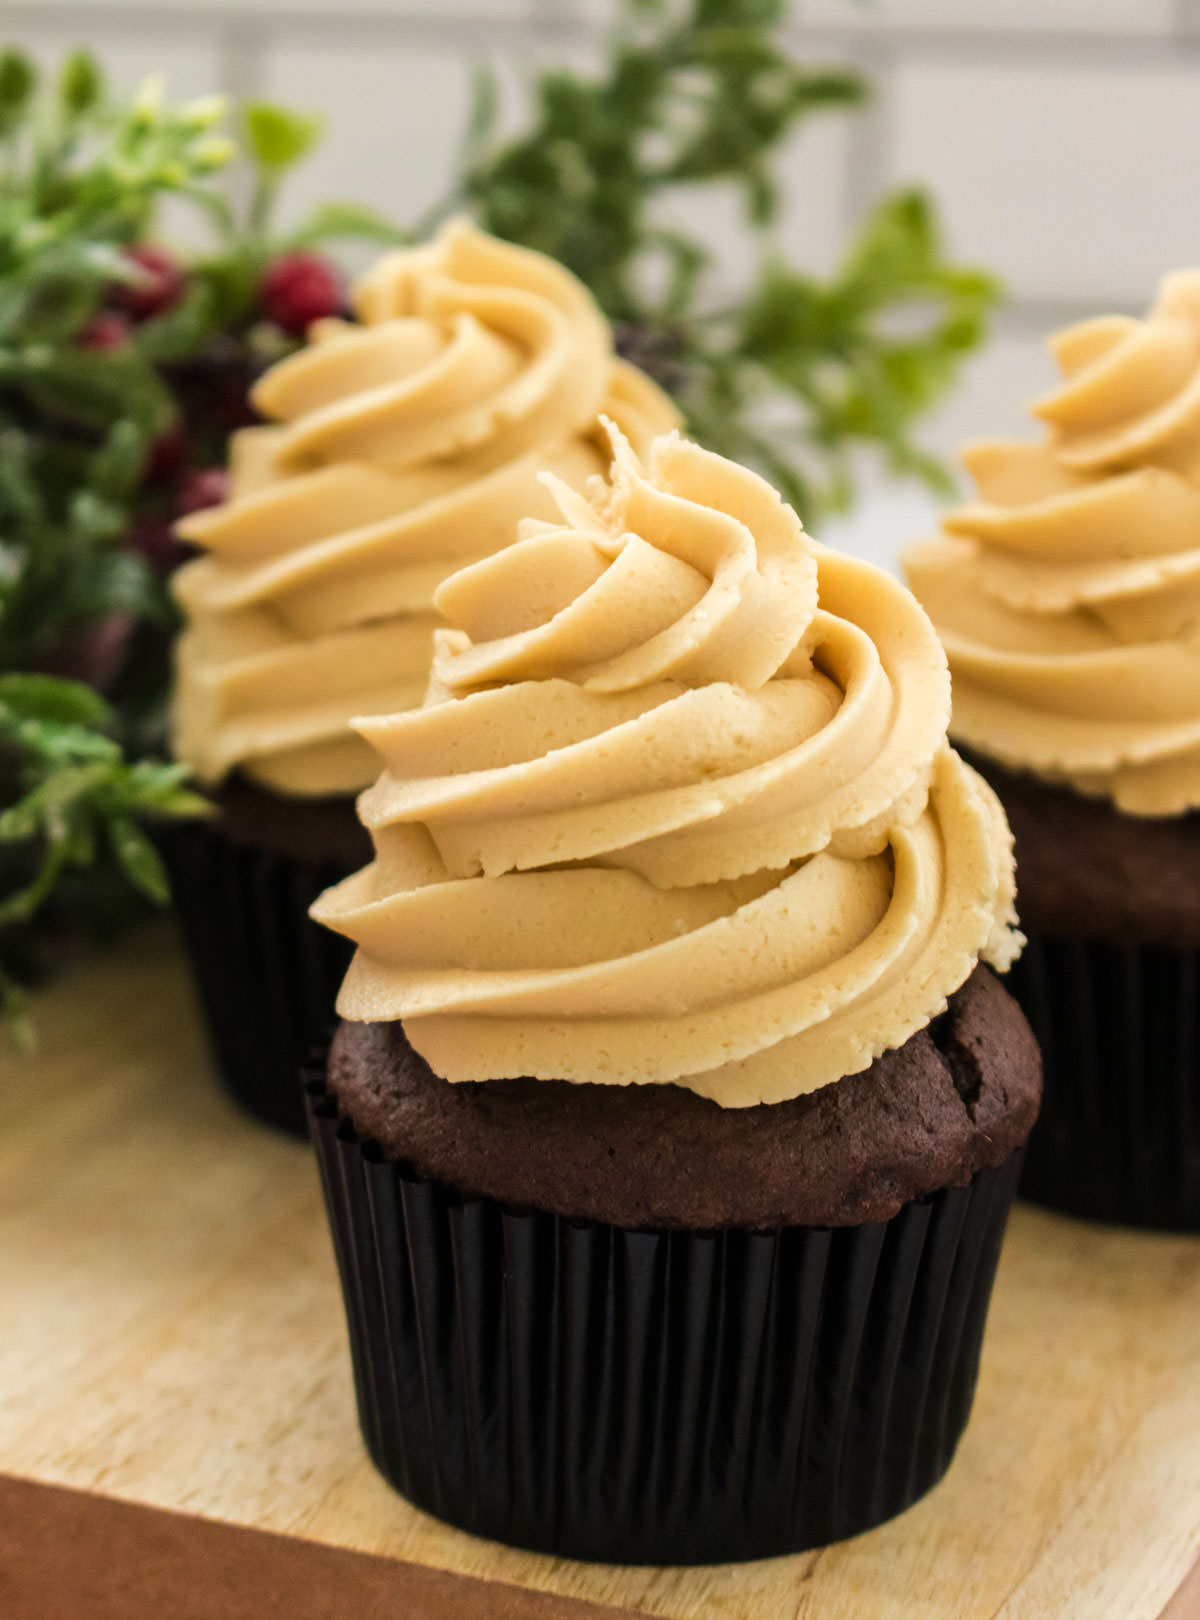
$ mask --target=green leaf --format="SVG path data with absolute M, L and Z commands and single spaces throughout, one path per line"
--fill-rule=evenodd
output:
M 744 177 L 750 218 L 752 224 L 760 227 L 769 224 L 775 216 L 777 208 L 777 188 L 773 178 L 765 165 L 759 158 L 747 163 Z
M 37 75 L 31 59 L 24 53 L 14 48 L 9 48 L 0 53 L 0 127 L 7 129 L 13 127 L 25 110 L 37 84 Z
M 111 708 L 92 688 L 78 682 L 42 674 L 14 672 L 0 675 L 0 706 L 14 717 L 31 718 L 67 725 L 102 728 L 111 723 Z
M 191 147 L 189 154 L 190 165 L 196 176 L 206 178 L 227 167 L 237 155 L 237 144 L 228 137 L 213 135 L 197 139 Z M 183 189 L 185 176 L 181 173 L 180 177 L 175 183 L 177 189 Z
M 147 75 L 141 80 L 134 94 L 129 115 L 129 132 L 134 135 L 144 135 L 152 131 L 163 121 L 165 95 L 165 75 L 159 71 Z
M 136 619 L 160 620 L 162 609 L 159 581 L 153 570 L 143 557 L 128 550 L 105 550 L 94 562 L 95 578 L 108 610 L 114 613 L 127 613 Z
M 29 818 L 32 814 L 53 842 L 61 841 L 65 833 L 65 818 L 72 807 L 108 782 L 119 754 L 111 740 L 90 737 L 90 748 L 82 745 L 83 729 L 77 738 L 62 736 L 63 728 L 58 728 L 57 750 L 51 749 L 48 755 L 52 768 L 25 796 L 0 816 L 0 841 L 28 836 Z M 25 735 L 40 739 L 43 744 L 50 735 L 47 722 L 27 728 Z M 86 758 L 89 751 L 96 757 Z
M 160 795 L 148 796 L 145 802 L 145 809 L 158 815 L 181 819 L 193 819 L 211 817 L 218 813 L 213 801 L 199 794 L 181 789 L 177 789 Z
M 130 416 L 156 429 L 166 426 L 173 407 L 161 378 L 131 344 L 123 348 L 104 353 L 70 347 L 25 349 L 14 356 L 22 385 L 41 411 L 66 423 L 98 431 L 107 430 L 116 416 Z
M 36 1033 L 29 1011 L 29 996 L 22 986 L 0 966 L 0 1024 L 7 1033 L 15 1050 L 20 1054 L 28 1054 L 36 1048 Z
M 130 817 L 113 817 L 108 830 L 110 845 L 124 874 L 134 887 L 153 901 L 162 904 L 168 900 L 170 891 L 166 872 L 160 856 L 145 832 Z
M 734 25 L 759 28 L 776 26 L 783 18 L 786 0 L 696 0 L 693 26 L 697 28 Z
M 180 126 L 189 132 L 206 133 L 222 122 L 228 111 L 228 99 L 222 95 L 207 95 L 187 102 L 179 110 Z
M 320 138 L 323 120 L 315 116 L 306 116 L 265 100 L 245 103 L 243 114 L 249 145 L 255 161 L 264 170 L 278 172 L 291 167 L 307 154 Z
M 201 351 L 205 343 L 219 328 L 217 296 L 213 281 L 195 274 L 189 282 L 183 296 L 175 305 L 139 326 L 133 335 L 133 345 L 141 359 L 156 364 L 185 359 Z
M 396 245 L 411 242 L 412 234 L 367 205 L 348 202 L 327 202 L 317 206 L 304 221 L 283 239 L 287 247 L 306 248 L 341 239 L 358 239 L 386 245 Z
M 96 494 L 111 501 L 128 495 L 138 484 L 142 476 L 151 436 L 144 425 L 123 417 L 112 425 L 91 460 L 90 483 Z
M 76 118 L 89 111 L 99 103 L 104 93 L 104 78 L 94 56 L 87 50 L 76 50 L 67 57 L 61 70 L 59 82 L 59 100 L 68 117 Z
M 0 843 L 24 842 L 37 836 L 42 826 L 42 816 L 40 806 L 30 795 L 0 812 Z
M 28 754 L 36 766 L 47 773 L 34 792 L 52 794 L 69 791 L 72 795 L 84 789 L 89 790 L 103 780 L 111 767 L 120 763 L 121 748 L 114 739 L 85 725 L 66 725 L 56 720 L 43 720 L 35 717 L 24 721 L 15 729 L 15 740 Z M 76 767 L 86 767 L 85 775 L 78 784 L 68 773 Z M 100 772 L 94 778 L 90 773 L 98 767 Z
M 70 524 L 77 534 L 90 540 L 105 541 L 114 538 L 122 532 L 127 518 L 127 513 L 123 503 L 104 498 L 93 488 L 80 488 L 72 495 L 68 511 Z

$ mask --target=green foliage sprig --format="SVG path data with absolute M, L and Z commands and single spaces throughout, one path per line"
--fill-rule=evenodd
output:
M 128 103 L 112 98 L 98 65 L 84 52 L 69 57 L 53 82 L 43 83 L 22 53 L 0 53 L 0 1008 L 18 1009 L 19 986 L 45 954 L 32 931 L 55 895 L 70 892 L 79 934 L 122 908 L 110 878 L 153 900 L 166 898 L 161 867 L 139 819 L 196 814 L 202 802 L 179 787 L 184 771 L 153 758 L 162 738 L 173 608 L 165 587 L 178 478 L 224 460 L 227 430 L 247 418 L 246 392 L 258 369 L 299 341 L 292 324 L 279 325 L 263 286 L 272 266 L 339 236 L 395 241 L 397 230 L 361 206 L 320 208 L 291 233 L 274 229 L 273 211 L 282 180 L 319 137 L 317 121 L 263 102 L 242 109 L 242 136 L 253 185 L 247 209 L 235 211 L 220 177 L 236 150 L 219 97 L 172 105 L 152 80 Z M 152 243 L 158 209 L 168 197 L 193 204 L 209 221 L 213 247 L 186 265 Z M 340 296 L 332 271 L 312 260 L 292 268 L 324 282 L 331 313 Z M 108 690 L 110 701 L 69 678 L 71 673 Z
M 582 277 L 621 331 L 624 349 L 675 392 L 694 434 L 713 449 L 759 467 L 810 520 L 850 500 L 852 452 L 871 447 L 894 473 L 917 475 L 941 490 L 948 477 L 915 437 L 916 423 L 952 382 L 962 358 L 981 342 L 998 287 L 987 274 L 946 261 L 931 200 L 915 189 L 881 200 L 837 272 L 823 280 L 788 264 L 772 238 L 782 199 L 776 163 L 782 145 L 812 114 L 860 104 L 868 88 L 852 70 L 807 67 L 796 61 L 785 33 L 788 0 L 624 0 L 622 19 L 596 77 L 555 68 L 537 77 L 531 126 L 516 139 L 496 139 L 497 89 L 492 75 L 481 69 L 458 184 L 421 227 L 464 205 L 492 232 L 556 256 Z M 760 238 L 760 268 L 746 296 L 729 308 L 713 308 L 704 280 L 713 258 L 710 244 L 664 221 L 681 189 L 721 181 L 740 190 L 748 228 Z
M 160 904 L 168 897 L 166 876 L 156 849 L 139 822 L 144 817 L 204 814 L 207 803 L 183 787 L 188 767 L 146 760 L 129 763 L 111 733 L 114 719 L 110 706 L 88 686 L 39 674 L 0 674 L 0 761 L 6 761 L 17 796 L 0 814 L 0 846 L 40 850 L 39 858 L 23 883 L 0 896 L 0 929 L 11 929 L 30 922 L 68 868 L 92 868 L 103 851 L 134 889 Z M 18 1038 L 28 1041 L 24 991 L 0 961 L 0 1009 L 7 1013 Z
M 151 762 L 127 763 L 121 747 L 131 728 L 89 687 L 45 673 L 83 637 L 121 640 L 140 622 L 165 622 L 169 614 L 162 581 L 146 557 L 124 544 L 151 447 L 172 421 L 173 402 L 150 351 L 134 339 L 110 346 L 100 319 L 113 288 L 136 287 L 144 274 L 128 251 L 147 235 L 160 197 L 203 189 L 232 155 L 232 144 L 217 132 L 224 108 L 216 99 L 170 107 L 152 82 L 123 110 L 111 107 L 100 70 L 85 53 L 69 57 L 55 83 L 40 91 L 33 65 L 17 52 L 0 55 L 0 807 L 0 1004 L 21 1033 L 21 970 L 29 968 L 29 926 L 69 870 L 94 866 L 123 874 L 142 894 L 162 896 L 162 870 L 136 818 L 149 813 L 191 813 L 174 768 Z
M 139 271 L 125 250 L 144 235 L 160 195 L 196 189 L 228 161 L 233 146 L 212 132 L 224 109 L 216 100 L 168 108 L 152 84 L 119 116 L 107 111 L 101 74 L 85 54 L 68 58 L 53 92 L 37 98 L 34 70 L 22 56 L 9 51 L 0 62 L 0 459 L 0 669 L 33 667 L 66 635 L 107 611 L 156 616 L 163 611 L 161 593 L 145 560 L 117 548 L 151 443 L 169 424 L 173 403 L 150 357 L 134 340 L 116 350 L 87 347 L 79 341 L 113 284 L 136 284 Z

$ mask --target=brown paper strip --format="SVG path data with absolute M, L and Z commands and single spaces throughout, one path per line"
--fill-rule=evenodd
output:
M 7 1620 L 199 1620 L 397 1620 L 631 1620 L 634 1611 L 609 1608 L 242 1527 L 0 1476 L 0 1616 Z

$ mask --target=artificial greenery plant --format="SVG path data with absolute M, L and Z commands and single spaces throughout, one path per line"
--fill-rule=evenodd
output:
M 549 253 L 583 278 L 615 324 L 625 352 L 659 376 L 677 397 L 694 436 L 721 453 L 760 468 L 810 522 L 850 501 L 853 453 L 866 447 L 880 453 L 890 473 L 920 477 L 942 493 L 950 487 L 944 467 L 923 449 L 915 432 L 921 418 L 952 384 L 962 360 L 981 343 L 998 290 L 992 276 L 946 259 L 932 202 L 919 188 L 905 188 L 878 201 L 834 274 L 824 279 L 790 264 L 775 239 L 782 197 L 778 159 L 786 143 L 812 115 L 858 106 L 869 92 L 860 75 L 847 69 L 811 68 L 797 60 L 787 31 L 789 0 L 624 0 L 601 70 L 593 76 L 563 68 L 544 71 L 536 78 L 530 127 L 515 138 L 497 139 L 497 82 L 485 68 L 478 73 L 474 109 L 455 186 L 422 223 L 423 231 L 457 208 L 467 208 L 491 232 Z M 754 281 L 733 300 L 712 298 L 712 245 L 672 221 L 672 207 L 690 188 L 729 184 L 741 193 L 746 229 L 759 240 Z
M 152 81 L 127 105 L 111 99 L 95 60 L 79 52 L 45 85 L 26 56 L 9 50 L 0 57 L 0 1001 L 13 1022 L 23 1002 L 23 986 L 84 930 L 107 926 L 126 910 L 115 875 L 152 900 L 167 898 L 162 864 L 141 823 L 146 817 L 199 814 L 205 803 L 185 786 L 186 769 L 160 759 L 173 611 L 165 579 L 181 554 L 170 528 L 180 514 L 222 497 L 225 438 L 251 415 L 246 392 L 260 368 L 298 342 L 309 320 L 342 307 L 341 280 L 311 249 L 338 235 L 395 241 L 400 233 L 363 208 L 328 206 L 287 234 L 274 230 L 272 208 L 281 179 L 317 138 L 316 122 L 262 102 L 242 109 L 243 147 L 254 175 L 248 207 L 239 217 L 218 178 L 235 151 L 218 97 L 172 106 Z M 158 208 L 166 198 L 189 203 L 208 219 L 214 246 L 187 264 L 153 242 Z

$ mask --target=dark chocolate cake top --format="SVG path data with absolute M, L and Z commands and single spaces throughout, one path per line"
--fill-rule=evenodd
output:
M 370 858 L 371 843 L 355 812 L 354 797 L 305 798 L 277 793 L 235 774 L 209 793 L 217 809 L 216 825 L 233 843 L 270 851 L 301 862 L 332 865 L 352 870 Z
M 1019 914 L 1026 927 L 1061 937 L 1191 948 L 1200 947 L 1200 813 L 1168 818 L 1136 817 L 1122 813 L 1107 801 L 1085 797 L 1068 787 L 1055 786 L 976 757 L 971 761 L 988 777 L 1003 802 L 1015 839 Z
M 982 966 L 950 1000 L 946 1013 L 858 1074 L 783 1103 L 727 1109 L 676 1085 L 617 1086 L 524 1079 L 452 1084 L 438 1078 L 407 1042 L 401 1023 L 341 1024 L 329 1063 L 329 1087 L 361 1136 L 374 1140 L 386 1155 L 467 1196 L 487 1196 L 509 1205 L 630 1228 L 771 1229 L 794 1224 L 839 1226 L 889 1219 L 905 1202 L 969 1180 L 980 1169 L 999 1164 L 1024 1142 L 1036 1117 L 1041 1087 L 1039 1053 L 1024 1016 L 993 975 Z

